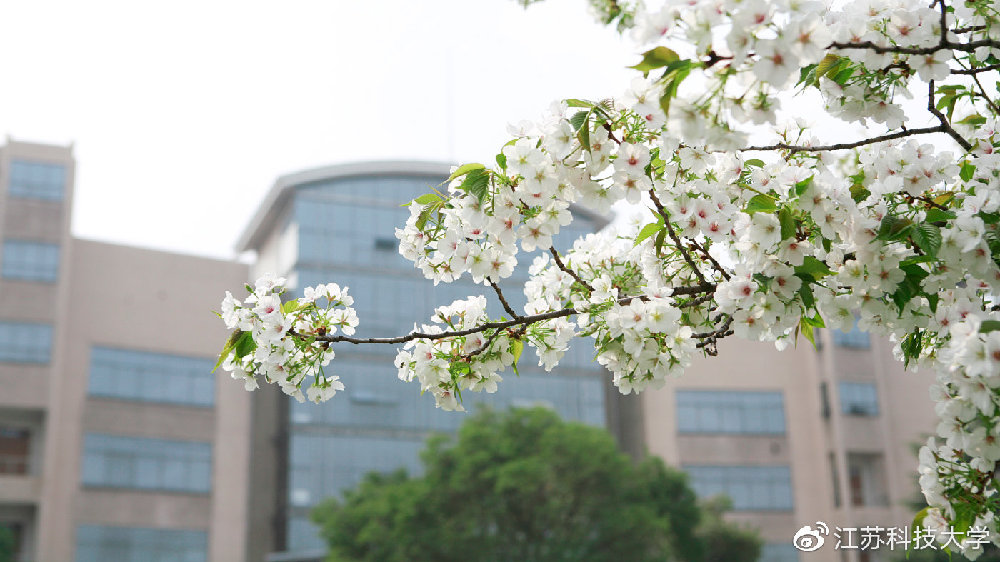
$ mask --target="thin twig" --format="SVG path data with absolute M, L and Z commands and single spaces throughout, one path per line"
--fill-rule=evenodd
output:
M 510 305 L 507 301 L 498 285 L 493 280 L 486 276 L 486 280 L 493 289 L 506 312 L 516 319 L 521 317 Z
M 979 80 L 978 75 L 973 73 L 971 76 L 973 80 L 980 90 L 981 96 L 986 102 L 991 109 L 995 114 L 1000 113 L 1000 108 L 989 97 L 986 90 Z
M 986 66 L 967 69 L 954 69 L 950 70 L 950 74 L 961 75 L 974 75 L 995 70 L 1000 70 L 1000 64 L 995 64 Z
M 969 26 L 961 28 L 957 28 L 951 31 L 952 33 L 957 34 L 961 34 L 985 30 L 987 26 L 983 25 L 976 25 L 974 26 Z
M 726 270 L 718 262 L 715 258 L 711 256 L 705 247 L 696 241 L 689 238 L 692 249 L 699 251 L 703 257 L 709 261 L 718 272 L 722 275 L 725 280 L 730 280 L 730 276 Z
M 557 250 L 553 246 L 549 246 L 549 250 L 554 259 L 556 264 L 559 269 L 568 274 L 590 292 L 594 291 L 593 287 L 586 281 L 581 278 L 575 271 L 564 265 Z
M 488 338 L 484 343 L 484 344 L 475 350 L 464 356 L 467 360 L 480 354 L 489 348 L 502 331 L 501 329 L 496 329 Z
M 710 301 L 714 298 L 714 294 L 707 294 L 690 300 L 678 305 L 678 308 L 685 308 L 698 306 L 705 303 Z
M 656 195 L 654 190 L 650 189 L 648 192 L 660 215 L 663 219 L 669 235 L 684 259 L 688 264 L 699 281 L 702 285 L 708 282 L 689 254 L 673 228 L 668 214 Z
M 733 319 L 733 315 L 725 314 L 725 320 L 719 328 L 710 332 L 695 334 L 692 337 L 704 338 L 704 341 L 696 343 L 696 348 L 704 349 L 709 356 L 717 356 L 718 352 L 717 345 L 718 340 L 734 334 L 734 331 L 730 329 Z
M 972 144 L 961 136 L 958 132 L 953 129 L 942 112 L 935 107 L 934 100 L 934 80 L 928 81 L 928 102 L 927 109 L 938 119 L 943 130 L 957 142 L 961 147 L 969 152 L 972 148 Z

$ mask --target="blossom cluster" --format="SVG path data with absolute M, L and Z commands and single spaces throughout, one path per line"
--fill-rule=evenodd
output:
M 296 300 L 284 300 L 286 279 L 267 274 L 258 279 L 253 287 L 247 286 L 249 294 L 241 303 L 229 291 L 222 302 L 220 315 L 228 329 L 234 330 L 219 359 L 222 367 L 235 379 L 243 381 L 248 391 L 258 388 L 258 376 L 266 382 L 278 384 L 282 391 L 302 402 L 307 398 L 316 403 L 330 399 L 344 387 L 338 376 L 328 374 L 325 369 L 336 354 L 328 342 L 318 341 L 317 337 L 333 335 L 338 329 L 345 335 L 352 335 L 359 322 L 347 287 L 342 288 L 334 283 L 305 288 L 303 297 Z M 304 395 L 302 390 L 307 378 L 310 383 Z
M 983 87 L 976 74 L 1000 66 L 1000 16 L 990 0 L 927 4 L 909 0 L 871 0 L 832 10 L 820 2 L 747 0 L 669 1 L 654 8 L 638 2 L 593 2 L 603 21 L 629 29 L 643 53 L 636 78 L 616 101 L 563 100 L 538 121 L 517 127 L 491 167 L 472 163 L 454 169 L 444 188 L 411 201 L 406 225 L 396 230 L 400 253 L 437 284 L 467 275 L 496 292 L 508 316 L 489 319 L 485 297 L 471 297 L 436 309 L 432 321 L 405 337 L 370 341 L 406 343 L 395 359 L 401 380 L 417 382 L 444 409 L 461 410 L 461 392 L 496 391 L 503 369 L 515 368 L 525 345 L 534 348 L 541 367 L 556 368 L 574 336 L 592 337 L 597 361 L 612 371 L 614 383 L 623 394 L 658 386 L 687 367 L 696 353 L 717 354 L 720 340 L 730 336 L 773 343 L 780 350 L 820 328 L 859 329 L 890 338 L 905 365 L 937 370 L 938 437 L 920 452 L 921 486 L 930 505 L 928 523 L 954 526 L 960 534 L 973 526 L 997 530 L 996 464 L 1000 456 L 1000 316 L 993 296 L 1000 292 L 1000 165 L 996 91 Z M 228 327 L 238 329 L 225 364 L 251 388 L 258 373 L 300 397 L 303 378 L 317 376 L 309 398 L 327 399 L 341 384 L 321 371 L 333 354 L 330 334 L 338 327 L 348 336 L 356 323 L 349 296 L 334 285 L 311 289 L 287 311 L 279 305 L 283 280 L 264 280 L 243 305 L 228 295 L 222 310 Z M 887 132 L 852 143 L 824 145 L 803 117 L 781 107 L 792 84 L 817 95 L 824 114 Z M 643 204 L 651 212 L 632 227 L 585 236 L 561 253 L 554 239 L 582 208 L 604 213 L 617 201 Z M 512 275 L 521 252 L 533 254 L 524 311 L 510 309 L 496 284 Z M 915 92 L 928 99 L 915 118 L 903 99 Z M 966 557 L 978 556 L 978 544 L 959 543 Z M 749 143 L 768 124 L 766 144 Z

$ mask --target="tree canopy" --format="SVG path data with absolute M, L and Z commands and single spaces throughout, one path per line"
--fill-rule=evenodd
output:
M 754 533 L 721 521 L 718 506 L 702 510 L 683 473 L 665 466 L 660 459 L 651 457 L 637 463 L 617 449 L 612 437 L 602 429 L 562 420 L 551 410 L 536 408 L 500 412 L 485 410 L 468 419 L 454 437 L 440 435 L 430 439 L 422 455 L 423 475 L 415 477 L 400 471 L 390 474 L 369 473 L 356 489 L 346 491 L 343 499 L 328 499 L 312 513 L 331 549 L 330 561 L 478 560 L 567 561 L 675 560 L 689 562 L 714 561 L 753 562 L 761 546 Z
M 1000 15 L 995 0 L 859 0 L 832 7 L 823 2 L 788 0 L 666 1 L 653 6 L 638 0 L 589 0 L 600 21 L 614 25 L 636 44 L 635 79 L 602 100 L 566 98 L 539 121 L 519 128 L 491 162 L 459 165 L 442 186 L 409 202 L 410 219 L 396 231 L 400 253 L 437 284 L 468 275 L 503 306 L 504 315 L 491 318 L 482 294 L 441 306 L 428 323 L 403 336 L 354 338 L 358 322 L 348 290 L 333 283 L 303 289 L 301 298 L 282 303 L 287 281 L 274 275 L 261 277 L 242 302 L 227 293 L 220 315 L 233 332 L 219 361 L 251 390 L 262 378 L 301 400 L 325 401 L 344 388 L 330 363 L 337 344 L 404 344 L 395 357 L 400 379 L 418 384 L 443 409 L 462 409 L 462 392 L 497 392 L 502 370 L 516 366 L 526 348 L 534 349 L 540 366 L 555 368 L 575 336 L 592 337 L 596 361 L 608 369 L 618 390 L 627 394 L 661 386 L 685 370 L 695 354 L 716 355 L 727 336 L 770 342 L 780 349 L 814 337 L 815 328 L 858 328 L 890 338 L 906 367 L 934 370 L 939 433 L 922 448 L 919 459 L 920 485 L 930 507 L 918 519 L 971 558 L 987 540 L 1000 543 L 997 463 L 1000 459 L 1000 105 Z M 561 253 L 551 239 L 573 220 L 574 205 L 604 212 L 619 200 L 643 205 L 649 212 L 635 229 L 586 236 Z M 532 262 L 523 311 L 510 307 L 500 286 L 521 258 Z

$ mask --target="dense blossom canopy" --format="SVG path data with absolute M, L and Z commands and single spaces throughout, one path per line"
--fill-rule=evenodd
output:
M 856 319 L 860 329 L 889 337 L 907 367 L 937 370 L 937 382 L 931 390 L 941 422 L 937 434 L 920 451 L 920 483 L 929 505 L 924 525 L 957 528 L 963 554 L 974 559 L 982 549 L 971 537 L 997 536 L 997 464 L 1000 458 L 1000 292 L 1000 192 L 997 73 L 1000 68 L 999 7 L 991 0 L 861 0 L 834 9 L 813 0 L 669 1 L 656 6 L 610 0 L 590 0 L 600 18 L 633 38 L 642 57 L 634 81 L 613 101 L 564 100 L 539 122 L 521 125 L 490 167 L 472 163 L 455 169 L 444 190 L 414 199 L 406 226 L 396 231 L 401 253 L 437 284 L 467 275 L 491 289 L 507 311 L 503 318 L 488 318 L 483 295 L 439 307 L 430 322 L 404 337 L 359 339 L 351 337 L 358 320 L 347 292 L 334 284 L 306 289 L 304 298 L 281 304 L 284 280 L 262 279 L 243 304 L 228 295 L 221 314 L 234 333 L 223 353 L 224 366 L 253 389 L 259 376 L 303 400 L 301 385 L 310 380 L 309 398 L 320 402 L 343 388 L 337 377 L 324 374 L 336 342 L 405 344 L 396 357 L 400 380 L 415 381 L 444 409 L 461 409 L 461 392 L 497 391 L 501 371 L 516 364 L 527 344 L 547 370 L 557 366 L 571 338 L 593 337 L 596 360 L 609 369 L 623 394 L 658 386 L 687 367 L 696 353 L 717 354 L 719 340 L 732 335 L 786 347 L 820 327 L 848 329 Z M 563 255 L 552 247 L 552 237 L 573 220 L 573 205 L 605 212 L 618 200 L 645 205 L 650 213 L 641 229 L 585 236 Z M 520 260 L 532 261 L 523 312 L 509 306 L 498 284 Z M 834 120 L 864 126 L 866 132 L 848 140 L 829 138 Z

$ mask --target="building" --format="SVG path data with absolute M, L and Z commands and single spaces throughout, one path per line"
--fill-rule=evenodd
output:
M 145 561 L 168 560 L 237 562 L 245 559 L 249 449 L 250 396 L 238 385 L 210 373 L 226 330 L 212 313 L 227 288 L 239 287 L 248 276 L 246 265 L 73 239 L 69 230 L 74 168 L 71 148 L 10 141 L 0 149 L 0 475 L 0 525 L 14 532 L 21 561 Z
M 450 173 L 448 164 L 416 162 L 374 162 L 326 167 L 282 177 L 275 183 L 238 243 L 238 250 L 257 252 L 252 277 L 269 271 L 287 277 L 295 290 L 330 281 L 349 287 L 360 321 L 358 336 L 402 335 L 412 330 L 414 322 L 429 322 L 434 308 L 472 295 L 483 294 L 483 288 L 466 279 L 436 287 L 399 254 L 393 228 L 404 225 L 410 210 L 400 206 L 442 184 Z M 299 404 L 272 388 L 255 393 L 254 416 L 254 532 L 250 538 L 250 553 L 283 552 L 272 560 L 318 559 L 325 549 L 308 517 L 309 510 L 322 498 L 335 495 L 359 482 L 365 472 L 405 467 L 419 471 L 418 455 L 429 432 L 455 430 L 465 416 L 435 409 L 431 396 L 420 396 L 418 386 L 399 382 L 394 365 L 395 346 L 339 346 L 332 370 L 343 379 L 347 391 L 323 405 Z M 481 402 L 500 407 L 541 402 L 549 405 L 565 417 L 600 426 L 618 427 L 613 390 L 606 399 L 606 372 L 591 361 L 587 346 L 577 346 L 553 373 L 543 372 L 531 352 L 522 357 L 519 377 L 507 375 L 497 394 L 466 394 L 467 408 Z M 557 246 L 603 226 L 604 219 L 578 209 L 577 220 L 559 236 Z M 517 288 L 526 277 L 527 264 L 521 263 L 508 285 Z M 515 309 L 522 307 L 525 299 L 518 289 L 504 292 Z M 490 312 L 496 318 L 504 313 L 493 297 Z
M 241 237 L 238 249 L 257 253 L 252 266 L 76 239 L 69 234 L 74 168 L 71 148 L 10 141 L 0 149 L 0 526 L 14 532 L 22 561 L 162 560 L 271 562 L 319 559 L 324 549 L 307 517 L 316 502 L 355 484 L 367 470 L 418 469 L 417 455 L 428 432 L 455 430 L 464 416 L 435 410 L 432 399 L 396 379 L 392 346 L 341 346 L 332 367 L 348 389 L 326 405 L 298 404 L 270 385 L 248 394 L 239 383 L 210 373 L 227 331 L 213 314 L 223 295 L 266 271 L 286 276 L 294 290 L 329 280 L 351 288 L 364 335 L 397 335 L 428 319 L 434 307 L 484 291 L 468 281 L 434 286 L 397 253 L 393 230 L 409 213 L 399 205 L 439 185 L 449 173 L 445 163 L 373 162 L 319 168 L 279 178 Z M 467 395 L 467 407 L 483 402 L 497 406 L 544 403 L 568 417 L 611 429 L 628 452 L 647 450 L 689 471 L 693 487 L 702 497 L 725 493 L 733 499 L 732 518 L 760 529 L 768 544 L 762 561 L 781 562 L 800 559 L 790 540 L 800 527 L 822 521 L 830 527 L 903 526 L 911 522 L 916 494 L 914 444 L 936 424 L 927 389 L 932 375 L 904 373 L 885 342 L 854 332 L 821 333 L 818 352 L 805 344 L 783 352 L 731 338 L 720 342 L 720 356 L 699 361 L 681 378 L 637 398 L 618 395 L 584 341 L 575 344 L 557 372 L 541 372 L 530 352 L 521 359 L 520 377 L 506 376 L 497 395 Z M 880 559 L 870 553 L 834 549 L 832 538 L 807 560 L 867 562 Z M 579 210 L 576 223 L 557 240 L 557 247 L 604 225 L 604 218 Z M 524 303 L 519 290 L 505 291 L 515 308 Z M 524 263 L 510 281 L 524 280 Z
M 933 433 L 937 422 L 928 388 L 934 379 L 933 374 L 905 372 L 901 363 L 894 359 L 888 342 L 853 329 L 850 333 L 821 330 L 818 351 L 802 338 L 796 348 L 778 352 L 773 347 L 732 338 L 719 342 L 719 356 L 697 360 L 684 376 L 660 390 L 643 393 L 645 440 L 651 452 L 688 471 L 693 489 L 702 497 L 727 494 L 734 504 L 730 518 L 759 529 L 765 541 L 765 561 L 782 562 L 800 560 L 791 539 L 802 526 L 823 522 L 830 528 L 823 547 L 800 559 L 821 562 L 871 562 L 899 557 L 900 552 L 859 551 L 862 526 L 909 527 L 916 512 L 911 504 L 921 497 L 917 484 L 915 447 Z M 841 527 L 842 549 L 835 549 L 837 527 Z

